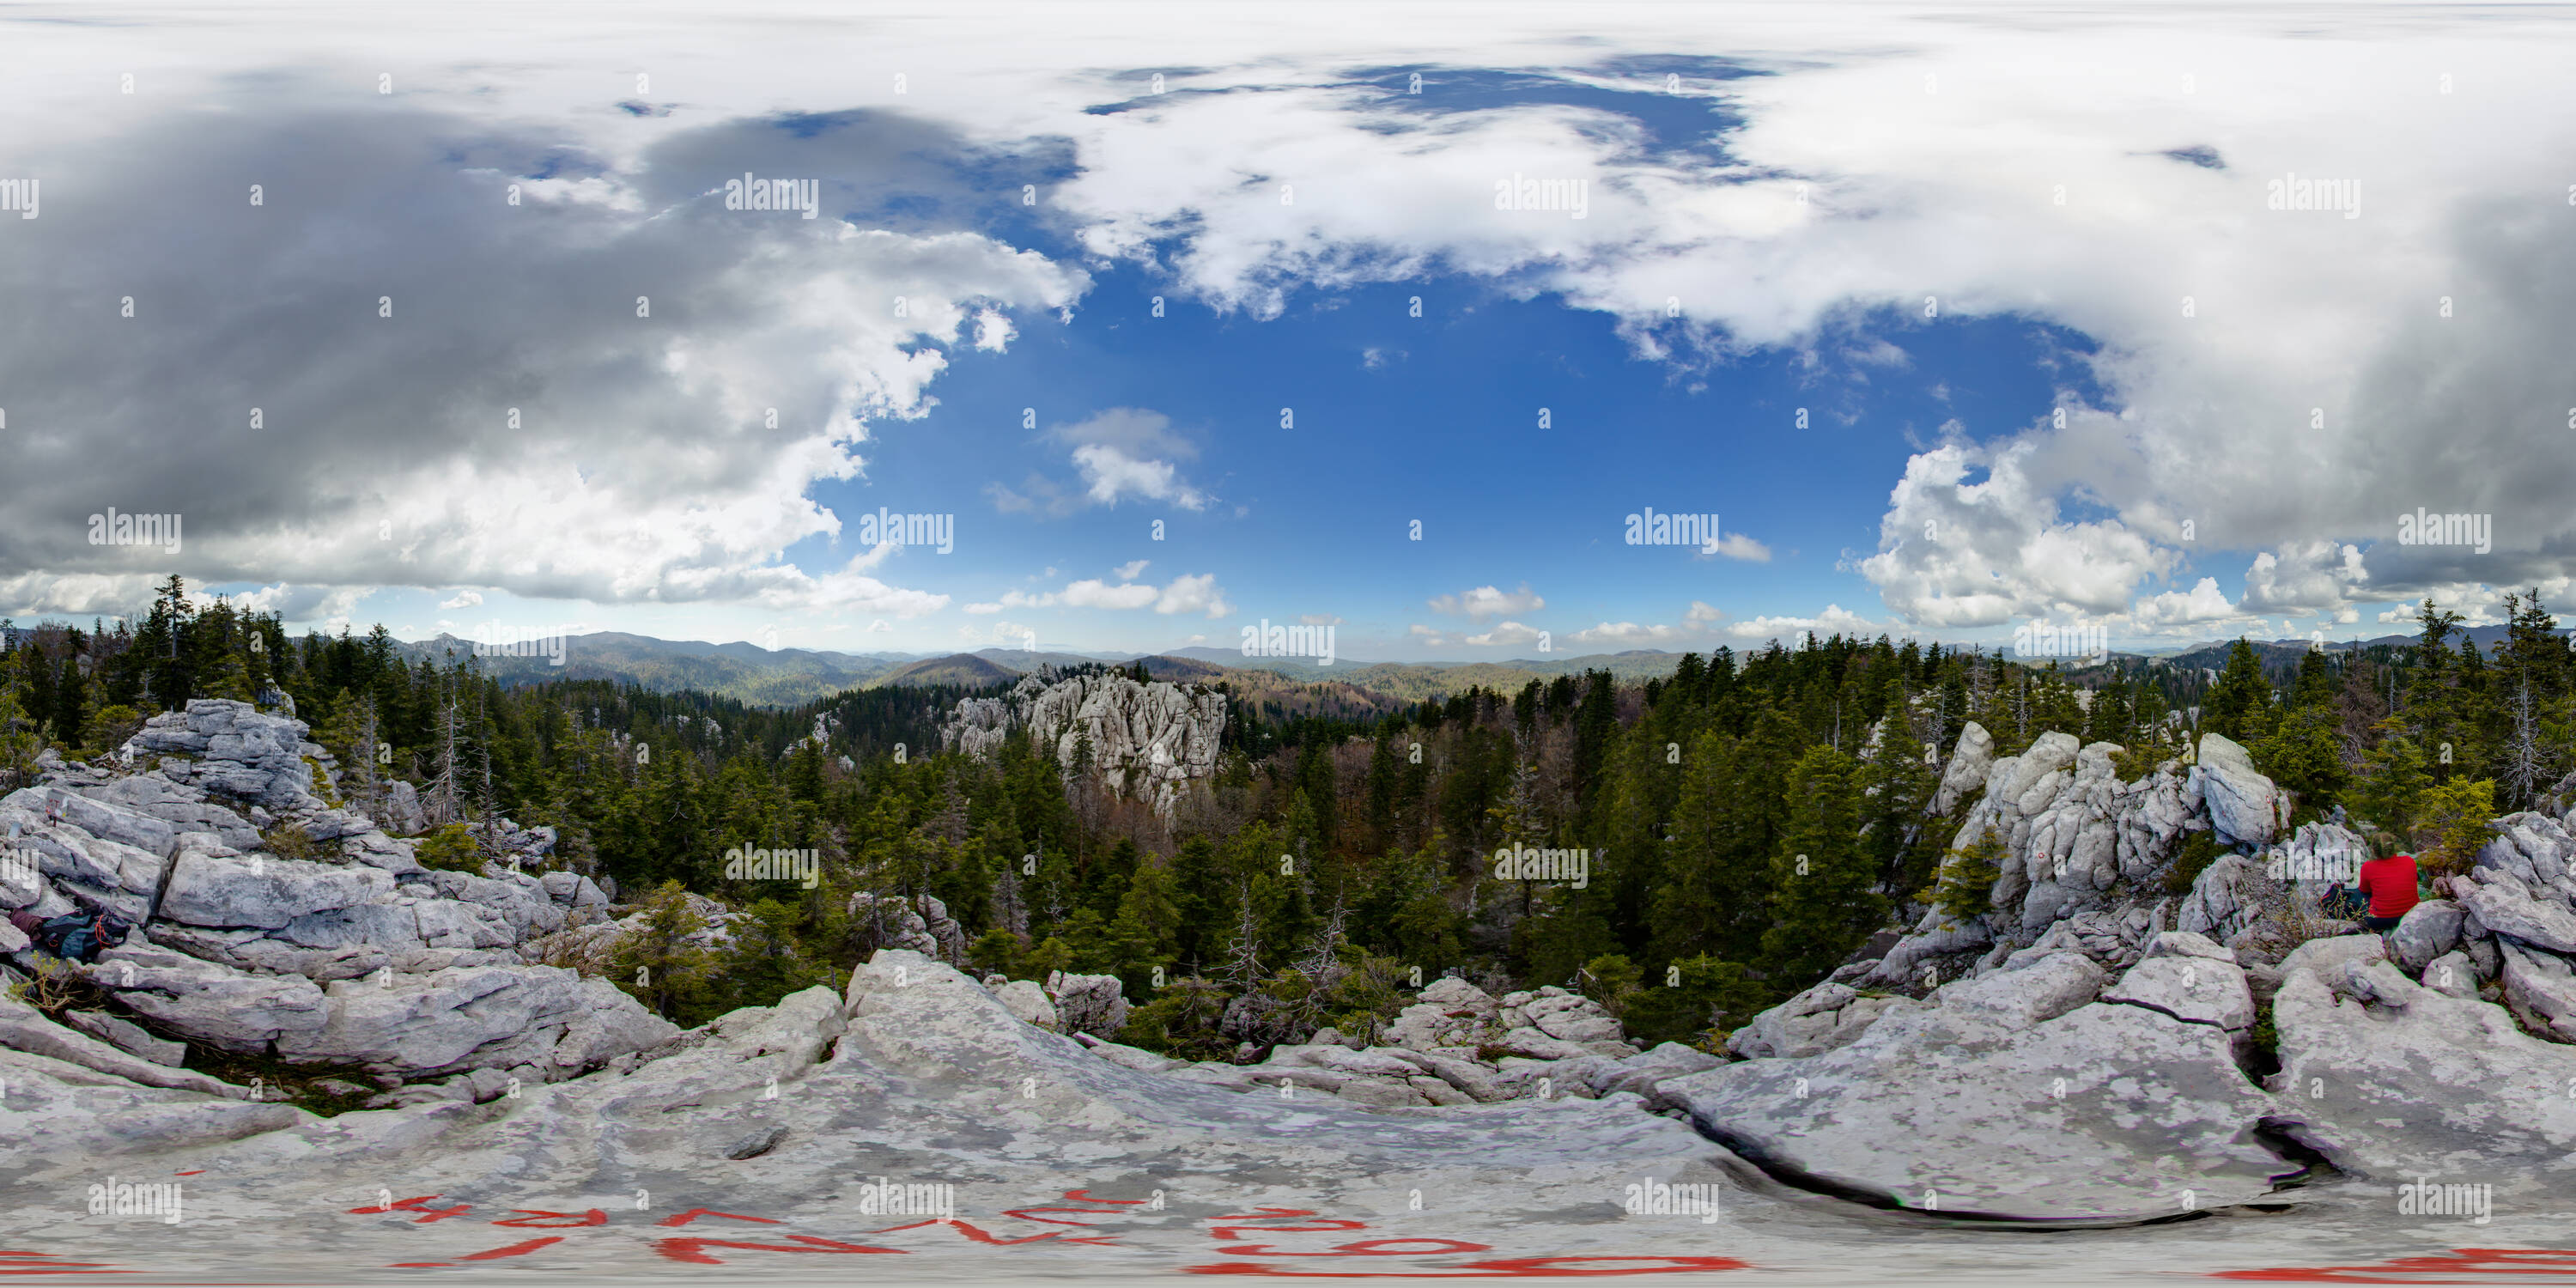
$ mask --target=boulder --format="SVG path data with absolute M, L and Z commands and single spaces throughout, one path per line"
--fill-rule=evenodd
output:
M 1943 986 L 1934 997 L 1943 1010 L 1976 1015 L 2017 1030 L 2066 1014 L 2093 1001 L 2106 979 L 2104 970 L 2079 953 L 2058 952 L 2017 967 L 2008 964 L 2004 970 Z
M 428 830 L 428 823 L 416 791 L 410 783 L 395 778 L 386 785 L 385 799 L 381 808 L 384 817 L 379 820 L 389 834 L 398 837 L 416 836 Z
M 2479 997 L 2480 974 L 2472 958 L 2463 952 L 2454 951 L 2428 964 L 2422 973 L 2421 982 L 2424 987 L 2451 997 L 2474 1000 Z
M 656 1015 L 609 981 L 593 976 L 579 979 L 582 1006 L 566 1023 L 562 1035 L 549 1054 L 545 1074 L 552 1078 L 570 1077 L 632 1053 L 649 1051 L 679 1036 L 680 1028 Z
M 2576 973 L 2565 959 L 2548 953 L 2529 950 L 2507 942 L 2501 944 L 2501 977 L 2507 1001 L 2534 1029 L 2555 1035 L 2560 1041 L 2576 1043 Z
M 2218 855 L 2195 879 L 2193 887 L 2176 914 L 2175 928 L 2225 942 L 2232 942 L 2250 928 L 2267 904 L 2282 897 L 2279 885 L 2266 876 L 2262 867 L 2237 854 Z
M 1894 1011 L 1849 1045 L 1810 1058 L 1757 1060 L 1663 1081 L 1658 1089 L 1686 1107 L 1700 1130 L 1777 1177 L 1890 1205 L 1954 1214 L 2073 1223 L 2140 1221 L 2261 1199 L 2278 1177 L 2297 1171 L 2262 1145 L 2254 1128 L 2272 1101 L 2243 1078 L 2225 1031 L 2139 1006 L 2093 1002 L 2022 1028 L 1989 1010 L 1945 1006 Z
M 186 1052 L 185 1043 L 162 1040 L 124 1018 L 101 1011 L 67 1011 L 60 1018 L 65 1025 L 106 1042 L 127 1053 L 166 1067 L 177 1068 L 184 1064 Z
M 2576 1152 L 2576 1102 L 2567 1092 L 2576 1071 L 2576 1052 L 2520 1033 L 2503 1008 L 2413 984 L 2392 972 L 2375 987 L 2389 989 L 2401 1005 L 2372 1005 L 2340 998 L 2314 970 L 2288 974 L 2273 1008 L 2282 1068 L 2272 1084 L 2280 1090 L 2279 1111 L 2292 1133 L 2349 1173 L 2384 1186 L 2426 1175 L 2491 1180 L 2499 1194 L 2525 1193 L 2555 1199 L 2565 1194 L 2567 1159 Z
M 1931 812 L 1938 816 L 1947 817 L 1954 813 L 1960 801 L 1983 785 L 1992 766 L 1994 742 L 1991 736 L 1978 722 L 1970 721 L 1964 725 L 1954 746 L 1949 763 L 1944 768 Z
M 1075 975 L 1058 972 L 1050 977 L 1046 990 L 1052 1004 L 1058 1030 L 1069 1033 L 1089 1033 L 1101 1037 L 1112 1037 L 1123 1027 L 1130 1010 L 1120 979 L 1114 975 Z
M 200 1086 L 215 1080 L 135 1059 L 82 1036 L 55 1027 L 55 1032 L 88 1044 L 93 1051 L 127 1061 L 146 1076 L 184 1081 L 186 1087 L 164 1088 L 74 1061 L 0 1046 L 0 1084 L 5 1084 L 5 1116 L 10 1165 L 18 1178 L 51 1172 L 60 1183 L 19 1179 L 0 1208 L 0 1225 L 8 1225 L 13 1246 L 23 1247 L 50 1210 L 38 1197 L 46 1184 L 59 1184 L 56 1194 L 86 1192 L 75 1171 L 135 1155 L 167 1157 L 175 1152 L 225 1147 L 248 1139 L 295 1140 L 289 1133 L 318 1121 L 309 1113 L 286 1104 L 250 1102 L 245 1089 L 216 1084 L 211 1091 Z M 306 1174 L 283 1167 L 278 1174 L 291 1180 Z
M 1908 982 L 1917 976 L 1916 966 L 1926 958 L 1983 950 L 1993 943 L 1993 936 L 1982 918 L 1952 919 L 1936 908 L 1928 910 L 1913 932 L 1892 945 L 1861 978 L 1874 982 L 1888 984 Z
M 376 868 L 342 866 L 261 856 L 225 858 L 194 854 L 183 856 L 174 870 L 158 911 L 162 917 L 199 926 L 280 929 L 301 917 L 347 908 L 394 890 L 393 876 Z
M 273 1044 L 319 1031 L 329 1020 L 324 993 L 309 980 L 297 975 L 257 975 L 131 939 L 127 944 L 105 950 L 87 973 L 92 982 L 114 991 L 128 1008 L 186 1039 L 241 1053 L 263 1053 Z
M 1448 1046 L 1474 1047 L 1498 1041 L 1503 1031 L 1499 1022 L 1500 1002 L 1462 979 L 1444 976 L 1421 989 L 1418 1002 L 1403 1009 L 1382 1035 L 1394 1045 L 1416 1050 Z
M 2471 874 L 2484 880 L 2455 879 L 2451 887 L 2460 905 L 2486 929 L 2497 934 L 2508 935 L 2556 953 L 2576 954 L 2576 912 L 2554 899 L 2537 898 L 2510 873 L 2488 867 Z
M 2571 872 L 2571 857 L 2576 857 L 2576 840 L 2563 822 L 2542 813 L 2525 811 L 2492 820 L 2496 836 L 2481 848 L 2474 866 L 2512 871 L 2527 887 L 2552 887 Z
M 2262 846 L 2273 843 L 2288 812 L 2287 802 L 2273 782 L 2254 767 L 2250 754 L 2239 744 L 2213 732 L 2200 737 L 2197 762 L 2191 774 L 2208 811 L 2212 826 L 2222 844 Z
M 2256 1019 L 2255 1002 L 2244 971 L 2230 962 L 2192 956 L 2168 956 L 2145 959 L 2101 993 L 2102 1001 L 2145 1006 L 2187 1022 L 2213 1025 L 2226 1030 L 2249 1030 Z
M 1904 999 L 1864 998 L 1847 985 L 1830 981 L 1812 987 L 1778 1006 L 1758 1014 L 1729 1034 L 1728 1051 L 1742 1058 L 1798 1058 L 1819 1054 L 1853 1041 L 1893 1004 L 1912 1004 Z
M 2458 947 L 2462 940 L 2464 913 L 2459 905 L 2447 900 L 2425 900 L 2409 910 L 2390 934 L 2388 942 L 2398 964 L 2411 973 L 2420 974 L 2429 963 Z
M 2338 979 L 2346 962 L 2387 959 L 2386 942 L 2377 934 L 2356 934 L 2310 940 L 2297 946 L 2279 963 L 2278 970 L 2285 981 L 2296 971 L 2304 968 L 2313 971 L 2322 979 Z
M 354 1064 L 376 1072 L 415 1077 L 550 1062 L 572 1025 L 603 1010 L 632 1012 L 615 1027 L 637 1035 L 659 1031 L 633 1000 L 611 986 L 586 988 L 577 973 L 553 966 L 451 968 L 425 975 L 385 975 L 330 984 L 326 1023 L 316 1028 L 284 1034 L 278 1039 L 277 1053 L 290 1061 Z M 577 1064 L 596 1056 L 596 1032 L 586 1030 Z
M 67 827 L 94 839 L 140 850 L 164 860 L 174 852 L 179 830 L 168 822 L 112 800 L 95 799 L 63 786 L 46 785 L 19 790 L 0 800 L 0 825 L 21 827 L 26 834 L 38 834 L 49 828 Z
M 1096 1055 L 1122 1067 L 1144 1072 L 1170 1072 L 1184 1067 L 1184 1062 L 1145 1050 L 1095 1038 L 1083 1043 Z M 1077 1040 L 1082 1040 L 1090 1035 L 1077 1033 Z
M 2234 952 L 2201 934 L 2188 931 L 2173 930 L 2158 933 L 2148 944 L 2146 957 L 2189 956 L 2237 964 L 2237 958 Z
M 1494 1043 L 1512 1054 L 1535 1060 L 1552 1061 L 1581 1058 L 1593 1054 L 1584 1045 L 1552 1037 L 1534 1026 L 1509 1029 Z
M 1581 1043 L 1623 1040 L 1625 1034 L 1619 1022 L 1597 1003 L 1588 998 L 1572 997 L 1542 999 L 1523 1009 L 1532 1025 L 1551 1037 L 1570 1042 Z
M 248 1099 L 248 1091 L 201 1074 L 176 1068 L 128 1052 L 80 1032 L 56 1024 L 30 1004 L 0 994 L 0 1047 L 58 1060 L 144 1086 L 166 1088 L 241 1099 Z
M 1042 987 L 1034 981 L 1013 979 L 994 991 L 994 995 L 1010 1015 L 1024 1023 L 1052 1032 L 1061 1032 L 1059 1019 L 1053 1004 Z

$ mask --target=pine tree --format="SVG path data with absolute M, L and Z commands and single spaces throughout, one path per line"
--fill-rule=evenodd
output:
M 1826 746 L 1813 746 L 1795 762 L 1788 779 L 1789 820 L 1772 858 L 1773 925 L 1762 935 L 1763 956 L 1796 978 L 1814 978 L 1832 969 L 1878 925 L 1887 912 L 1887 900 L 1873 888 L 1875 875 L 1859 847 L 1857 794 L 1853 789 L 1854 767 L 1850 759 Z
M 2258 653 L 2242 635 L 2231 648 L 2226 665 L 2208 696 L 2201 727 L 2204 733 L 2215 733 L 2242 744 L 2250 744 L 2268 731 L 2268 707 L 2272 690 L 2264 675 Z

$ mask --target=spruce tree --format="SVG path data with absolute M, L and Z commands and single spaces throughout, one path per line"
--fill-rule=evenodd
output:
M 1788 822 L 1773 854 L 1771 869 L 1773 924 L 1761 937 L 1765 961 L 1796 979 L 1813 979 L 1830 971 L 1879 925 L 1887 910 L 1887 900 L 1874 888 L 1876 875 L 1859 847 L 1855 767 L 1849 758 L 1827 746 L 1814 746 L 1798 759 L 1787 777 Z

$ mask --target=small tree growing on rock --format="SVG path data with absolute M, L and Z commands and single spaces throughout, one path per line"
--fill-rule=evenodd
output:
M 666 882 L 644 901 L 642 923 L 620 942 L 611 959 L 611 980 L 660 1016 L 689 1027 L 712 1017 L 707 1011 L 708 977 L 715 963 L 711 952 L 689 941 L 706 928 L 706 921 L 691 905 L 686 890 L 675 880 Z

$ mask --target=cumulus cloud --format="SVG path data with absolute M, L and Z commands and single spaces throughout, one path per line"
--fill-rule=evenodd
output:
M 2321 541 L 2290 544 L 2278 551 L 2259 552 L 2246 574 L 2240 607 L 2249 612 L 2333 614 L 2345 608 L 2357 590 L 2370 580 L 2361 551 L 2353 545 Z
M 1057 591 L 1031 593 L 1014 588 L 1003 593 L 996 601 L 966 604 L 963 611 L 973 614 L 993 614 L 1012 608 L 1073 608 L 1127 610 L 1151 608 L 1159 614 L 1202 613 L 1211 618 L 1230 616 L 1235 610 L 1212 573 L 1179 576 L 1163 587 L 1130 581 L 1114 584 L 1097 578 L 1076 580 Z
M 1635 116 L 1522 101 L 1444 110 L 1308 71 L 1294 50 L 1195 78 L 1197 87 L 1263 89 L 1176 97 L 1092 122 L 1080 145 L 1091 165 L 1059 194 L 1098 253 L 1168 267 L 1215 306 L 1273 317 L 1298 290 L 1401 279 L 1434 264 L 1613 315 L 1646 355 L 1732 354 L 1760 345 L 1838 352 L 1853 370 L 1903 370 L 1902 338 L 1850 332 L 1859 316 L 2022 317 L 2063 325 L 2100 343 L 2074 360 L 2108 396 L 1976 450 L 1997 477 L 1964 496 L 1945 446 L 1910 464 L 1867 572 L 1900 619 L 1932 627 L 1990 626 L 2037 614 L 2115 615 L 2175 573 L 2177 549 L 2248 551 L 2327 543 L 2365 551 L 2375 597 L 2475 581 L 2502 586 L 2576 573 L 2576 455 L 2539 449 L 2566 415 L 2558 349 L 2576 326 L 2576 244 L 2563 236 L 2564 204 L 2529 186 L 2524 159 L 2576 145 L 2576 125 L 2555 109 L 2546 40 L 2528 24 L 2446 32 L 2481 58 L 2490 92 L 2431 113 L 2369 79 L 2325 73 L 2321 46 L 2260 20 L 2181 28 L 1975 27 L 1902 19 L 1861 46 L 1824 14 L 1766 32 L 1763 76 L 1726 82 L 1727 107 L 1743 115 L 1717 164 L 1672 155 Z M 1588 181 L 1586 219 L 1492 212 L 1491 183 L 1514 172 Z M 2395 546 L 2395 517 L 2416 507 L 2494 515 L 2494 550 Z M 2359 218 L 2267 208 L 2267 185 L 2290 173 L 2351 178 L 2371 197 Z M 1585 30 L 1597 50 L 1732 55 L 1723 39 L 1604 21 Z M 2302 92 L 2193 98 L 2138 67 L 2190 67 L 2201 84 L 2274 84 L 2295 68 Z M 1449 65 L 1479 65 L 1473 37 L 1420 37 Z M 2173 138 L 2224 131 L 2225 164 Z M 1565 80 L 1615 91 L 1639 82 L 1575 70 Z M 2064 201 L 2039 198 L 2032 174 L 2046 174 Z M 2443 192 L 2431 209 L 2392 194 Z
M 1062 518 L 1092 506 L 1113 507 L 1123 499 L 1157 500 L 1188 511 L 1202 511 L 1213 499 L 1182 475 L 1179 462 L 1197 458 L 1197 446 L 1172 429 L 1168 416 L 1148 409 L 1116 406 L 1077 422 L 1049 427 L 1043 440 L 1065 448 L 1078 477 L 1068 484 L 1041 472 L 1030 472 L 1016 488 L 998 482 L 987 485 L 986 493 L 1001 511 Z
M 2576 457 L 2535 448 L 2564 417 L 2563 337 L 2576 331 L 2576 246 L 2527 159 L 2567 152 L 2576 128 L 2554 101 L 2556 46 L 2519 18 L 2449 31 L 2482 89 L 2424 106 L 2330 60 L 2396 52 L 2374 32 L 2331 46 L 2256 16 L 2180 26 L 1975 25 L 1898 15 L 1861 37 L 1822 11 L 1765 28 L 1758 76 L 1683 85 L 1738 115 L 1721 155 L 1676 155 L 1640 118 L 1561 103 L 1418 100 L 1352 81 L 1349 34 L 1248 21 L 1127 25 L 1029 15 L 1029 39 L 997 45 L 966 16 L 925 18 L 906 38 L 951 74 L 940 123 L 853 110 L 717 131 L 675 117 L 565 148 L 572 126 L 493 124 L 542 89 L 499 86 L 441 117 L 397 99 L 388 112 L 166 114 L 48 151 L 19 130 L 0 149 L 13 173 L 77 167 L 89 190 L 79 243 L 0 242 L 0 294 L 14 301 L 0 372 L 23 449 L 0 489 L 0 578 L 25 604 L 67 604 L 157 570 L 78 542 L 72 520 L 102 506 L 187 513 L 191 576 L 311 584 L 474 585 L 624 603 L 806 593 L 778 553 L 837 526 L 804 489 L 857 471 L 867 429 L 918 411 L 950 348 L 1008 341 L 1008 319 L 1070 306 L 1082 275 L 958 226 L 985 182 L 920 177 L 921 155 L 1042 153 L 1047 203 L 1095 255 L 1146 267 L 1217 307 L 1275 316 L 1294 294 L 1449 270 L 1614 316 L 1642 354 L 1690 359 L 1762 346 L 1838 350 L 1869 371 L 1899 371 L 1902 340 L 1837 330 L 1876 309 L 2054 322 L 2100 342 L 2080 359 L 2107 402 L 1982 442 L 1927 446 L 1898 481 L 1865 573 L 1900 620 L 1964 628 L 2041 615 L 2205 616 L 2200 590 L 2171 590 L 2180 551 L 2281 552 L 2248 603 L 2305 602 L 2320 592 L 2285 553 L 2323 543 L 2364 553 L 2373 597 L 2538 582 L 2576 572 Z M 1446 68 L 1548 65 L 1587 91 L 1660 89 L 1621 68 L 1622 55 L 1742 57 L 1738 33 L 1589 13 L 1533 16 L 1508 31 L 1398 15 L 1369 37 L 1372 61 Z M 713 223 L 700 196 L 727 170 L 794 168 L 814 137 L 841 140 L 832 199 L 885 232 Z M 993 486 L 994 504 L 1043 514 L 1124 500 L 1206 501 L 1175 455 L 1106 443 L 1062 478 Z M 694 88 L 714 104 L 846 102 L 842 69 L 825 59 L 777 58 Z M 162 193 L 225 190 L 255 169 L 309 200 L 204 211 L 184 243 L 164 236 Z M 2264 183 L 2290 171 L 2355 178 L 2370 198 L 2361 219 L 2265 210 Z M 227 434 L 171 437 L 144 418 L 181 400 L 178 372 L 197 403 L 269 411 L 261 452 Z M 1493 210 L 1492 182 L 1514 172 L 1587 180 L 1592 202 L 1583 221 Z M 2418 506 L 2493 516 L 2490 552 L 2397 544 L 2394 519 Z M 96 259 L 113 246 L 147 320 L 109 337 L 90 322 Z M 1099 66 L 1183 66 L 1178 92 L 1101 113 Z M 2138 67 L 2192 68 L 2204 85 L 2297 87 L 2192 97 Z M 234 335 L 277 335 L 275 360 L 238 363 Z M 319 38 L 272 26 L 262 56 Z M 349 300 L 394 297 L 386 326 Z M 515 177 L 530 204 L 504 208 L 498 185 Z M 902 176 L 900 204 L 868 195 Z
M 1830 603 L 1816 617 L 1763 616 L 1728 624 L 1723 630 L 1723 634 L 1740 641 L 1754 642 L 1775 639 L 1789 640 L 1804 636 L 1824 637 L 1838 633 L 1847 636 L 1873 636 L 1882 630 L 1866 619 Z
M 2221 591 L 2214 578 L 2203 577 L 2188 591 L 2165 592 L 2139 599 L 2127 616 L 2134 628 L 2149 633 L 2180 634 L 2198 634 L 2210 627 L 2250 620 Z
M 1593 627 L 1576 631 L 1569 638 L 1572 642 L 1588 644 L 1607 644 L 1639 647 L 1680 641 L 1697 633 L 1686 628 L 1667 625 L 1642 625 L 1631 622 L 1602 622 Z
M 1504 620 L 1485 632 L 1463 636 L 1460 642 L 1475 646 L 1504 646 L 1525 644 L 1541 639 L 1545 632 L 1515 621 Z
M 1714 555 L 1741 561 L 1768 563 L 1772 554 L 1768 546 L 1742 533 L 1727 533 L 1702 548 L 1700 552 L 1703 556 Z
M 86 516 L 106 508 L 186 516 L 185 553 L 154 564 L 202 582 L 258 581 L 329 587 L 478 585 L 519 596 L 619 603 L 730 602 L 821 613 L 861 605 L 908 616 L 943 598 L 890 587 L 851 572 L 809 575 L 783 557 L 790 544 L 838 533 L 841 520 L 807 494 L 816 483 L 857 478 L 873 428 L 920 415 L 949 345 L 1004 340 L 1003 311 L 1063 308 L 1088 286 L 1084 274 L 974 232 L 864 230 L 829 219 L 750 220 L 722 208 L 721 174 L 741 159 L 688 156 L 685 129 L 649 158 L 581 156 L 579 185 L 527 181 L 514 208 L 505 187 L 563 156 L 558 130 L 492 124 L 397 100 L 381 112 L 306 111 L 282 94 L 216 116 L 179 112 L 137 117 L 109 146 L 80 142 L 78 167 L 96 205 L 41 249 L 21 237 L 0 245 L 0 287 L 22 321 L 0 348 L 0 386 L 11 389 L 12 468 L 0 476 L 0 577 L 136 574 L 139 552 L 85 543 Z M 292 200 L 208 205 L 175 240 L 151 213 L 173 187 L 233 190 L 248 173 Z M 103 256 L 150 325 L 86 325 Z M 159 409 L 179 400 L 224 407 L 223 428 L 176 433 Z M 13 170 L 67 162 L 26 133 L 5 148 Z M 20 607 L 65 603 L 72 584 L 28 587 Z
M 454 597 L 439 604 L 439 608 L 450 610 L 480 605 L 484 598 L 477 592 L 470 590 L 464 590 Z
M 1515 591 L 1506 592 L 1493 585 L 1478 587 L 1461 593 L 1439 595 L 1426 602 L 1432 611 L 1452 616 L 1462 616 L 1480 622 L 1488 618 L 1508 614 L 1526 614 L 1545 607 L 1545 602 L 1524 583 Z
M 1880 552 L 1858 562 L 1891 611 L 1914 623 L 1946 627 L 1993 626 L 2018 617 L 2118 613 L 2140 581 L 2174 569 L 2181 557 L 2116 520 L 2063 520 L 2056 492 L 2040 467 L 2038 444 L 2022 440 L 1990 450 L 1955 442 L 1912 456 L 1882 519 Z

